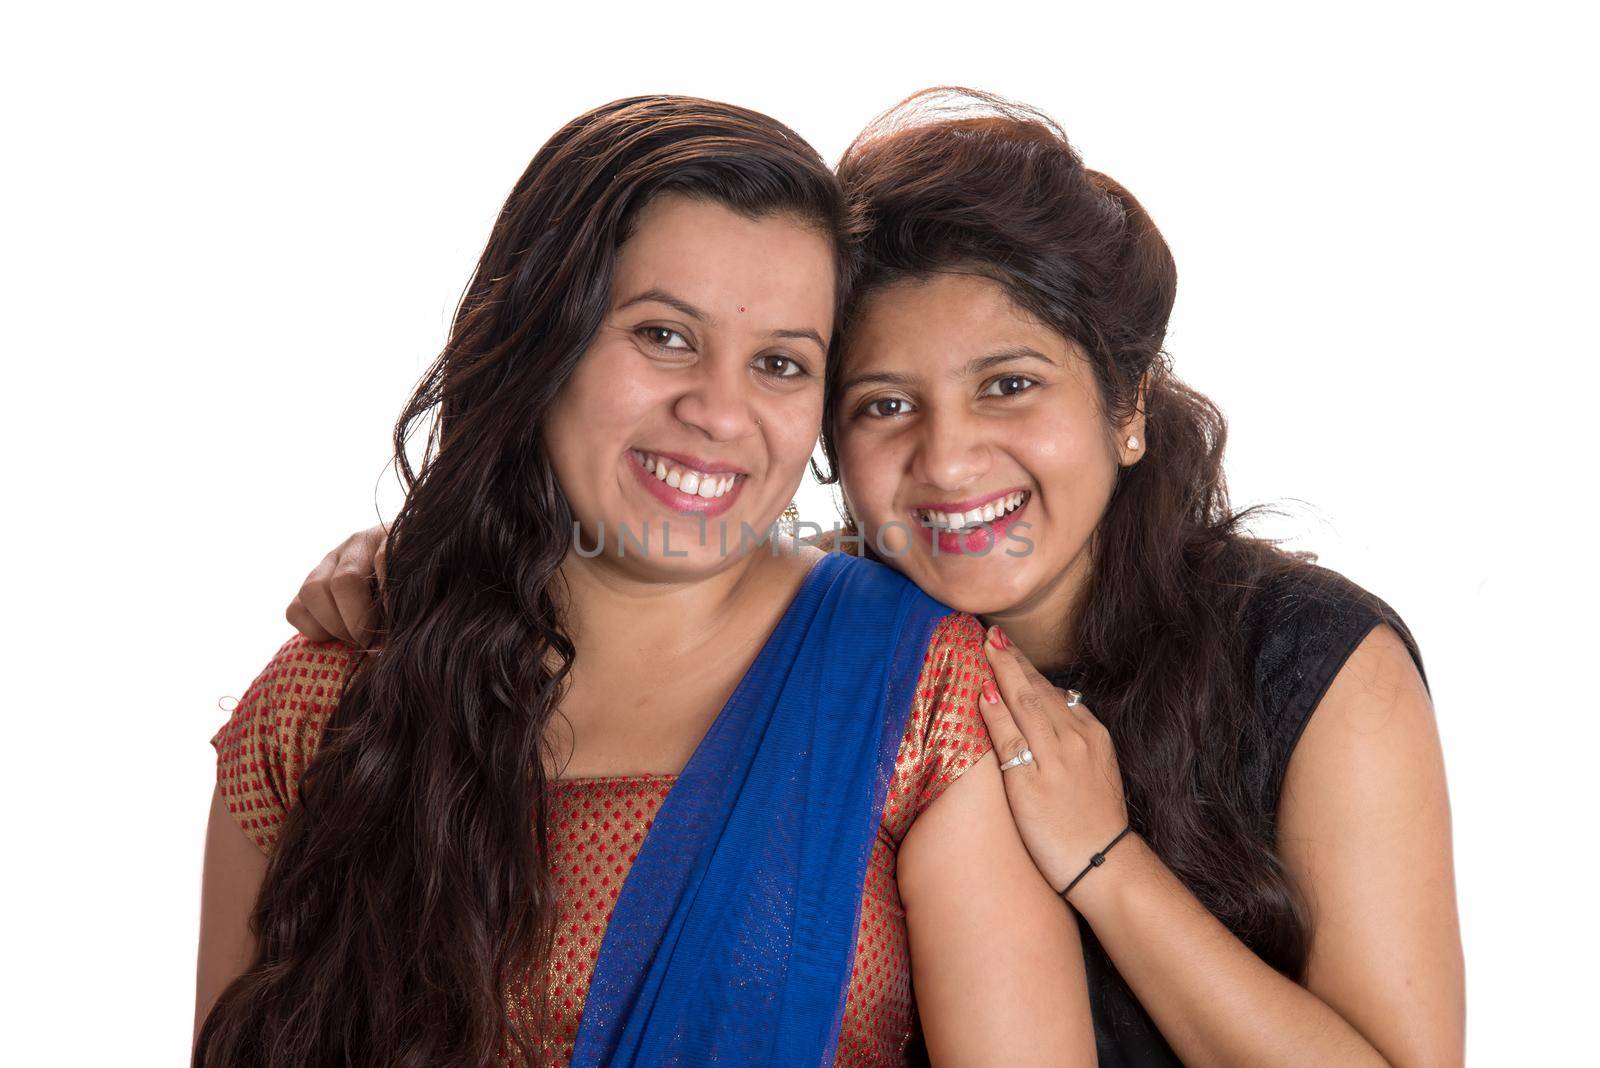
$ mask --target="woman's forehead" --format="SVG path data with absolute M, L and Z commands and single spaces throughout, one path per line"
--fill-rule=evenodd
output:
M 938 275 L 896 281 L 876 290 L 862 299 L 844 344 L 842 365 L 847 379 L 857 374 L 889 368 L 910 375 L 982 373 L 1009 357 L 1063 365 L 1076 350 L 1070 341 L 1019 307 L 1000 282 L 972 273 L 942 273 Z
M 620 309 L 650 294 L 663 296 L 693 318 L 720 325 L 794 332 L 815 332 L 825 338 L 831 333 L 834 302 L 833 255 L 828 239 L 814 228 L 782 215 L 750 217 L 713 202 L 666 196 L 651 204 L 640 214 L 638 226 L 619 252 L 613 286 L 613 309 Z

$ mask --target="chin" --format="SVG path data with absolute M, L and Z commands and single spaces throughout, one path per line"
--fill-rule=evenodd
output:
M 698 577 L 716 574 L 739 558 L 739 518 L 730 514 L 705 520 L 703 545 L 701 522 L 695 517 L 647 515 L 584 525 L 605 531 L 597 553 L 596 534 L 584 533 L 577 546 L 585 559 L 636 573 L 670 577 L 674 581 L 691 581 Z M 725 529 L 726 552 L 720 541 Z
M 1013 607 L 1023 599 L 1026 583 L 1013 561 L 965 560 L 955 567 L 946 559 L 935 561 L 924 557 L 915 568 L 905 569 L 907 575 L 931 596 L 957 611 L 976 616 L 997 614 Z

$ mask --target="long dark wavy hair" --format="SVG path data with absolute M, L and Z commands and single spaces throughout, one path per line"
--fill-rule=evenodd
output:
M 373 1065 L 394 1068 L 488 1065 L 505 1044 L 523 1063 L 534 1059 L 544 1033 L 539 994 L 551 944 L 555 896 L 543 860 L 547 843 L 545 735 L 576 653 L 563 629 L 558 571 L 569 549 L 573 518 L 542 441 L 547 416 L 608 311 L 617 252 L 642 206 L 666 192 L 709 200 L 755 218 L 781 213 L 818 227 L 835 240 L 841 296 L 851 280 L 848 214 L 835 177 L 810 146 L 775 120 L 741 108 L 699 99 L 654 96 L 617 100 L 572 120 L 542 147 L 511 191 L 457 310 L 446 345 L 417 388 L 394 429 L 394 453 L 408 493 L 391 529 L 379 648 L 359 655 L 273 854 L 251 920 L 260 950 L 245 973 L 222 994 L 199 1034 L 193 1063 L 216 1066 Z M 407 441 L 427 423 L 426 448 L 415 472 L 407 457 Z
M 848 149 L 838 170 L 847 192 L 864 216 L 863 274 L 846 310 L 845 336 L 864 301 L 883 286 L 951 269 L 974 272 L 1000 283 L 1017 305 L 1081 347 L 1093 365 L 1110 425 L 1136 410 L 1143 382 L 1146 448 L 1140 462 L 1122 471 L 1092 541 L 1092 576 L 1069 628 L 1071 649 L 1098 716 L 1113 734 L 1133 825 L 1202 903 L 1263 959 L 1292 978 L 1302 974 L 1308 950 L 1307 914 L 1249 800 L 1241 757 L 1265 742 L 1253 710 L 1256 693 L 1245 619 L 1251 595 L 1271 578 L 1311 562 L 1248 534 L 1244 523 L 1254 511 L 1232 508 L 1223 477 L 1224 417 L 1212 402 L 1174 377 L 1163 345 L 1176 291 L 1175 263 L 1161 234 L 1133 195 L 1106 175 L 1088 169 L 1057 124 L 1033 109 L 972 90 L 936 89 L 917 94 L 879 118 Z M 824 427 L 825 481 L 838 481 L 833 432 L 839 396 L 829 387 Z M 839 384 L 840 348 L 827 377 Z

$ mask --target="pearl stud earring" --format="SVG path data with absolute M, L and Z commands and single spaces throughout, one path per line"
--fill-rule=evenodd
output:
M 1127 439 L 1126 444 L 1129 449 L 1137 449 L 1141 446 L 1138 437 L 1130 435 Z

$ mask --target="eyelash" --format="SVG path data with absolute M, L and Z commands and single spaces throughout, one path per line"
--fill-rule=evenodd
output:
M 986 384 L 980 396 L 1012 397 L 1037 387 L 1041 383 L 1029 376 L 1018 374 L 1006 374 Z M 893 402 L 909 406 L 910 402 L 903 397 L 879 397 L 863 403 L 856 411 L 857 416 L 884 419 L 906 414 L 904 410 L 891 414 L 880 413 L 873 411 L 875 406 L 887 402 Z M 991 393 L 993 388 L 1004 382 L 1023 382 L 1028 384 L 1022 388 L 1009 393 Z
M 635 333 L 653 347 L 665 351 L 680 352 L 689 350 L 688 339 L 681 332 L 662 326 L 645 326 L 637 329 Z M 682 346 L 673 346 L 660 341 L 650 335 L 662 333 L 679 338 L 686 343 Z
M 635 332 L 647 344 L 660 351 L 676 353 L 692 351 L 687 338 L 681 332 L 665 326 L 646 326 L 638 328 Z M 756 357 L 757 364 L 766 361 L 785 361 L 795 369 L 792 373 L 776 373 L 763 369 L 763 373 L 774 379 L 796 379 L 809 376 L 810 372 L 801 360 L 788 354 L 776 353 Z M 681 346 L 667 344 L 659 340 L 654 335 L 664 334 L 681 339 L 685 344 Z
M 1038 386 L 1039 382 L 1026 375 L 1016 374 L 1009 374 L 998 377 L 986 385 L 980 396 L 988 396 L 1009 397 L 1018 395 Z M 992 388 L 1004 382 L 1027 382 L 1027 386 L 1009 393 L 1002 392 L 998 393 L 991 393 Z
M 757 358 L 757 362 L 768 361 L 785 361 L 795 369 L 794 373 L 788 374 L 775 373 L 768 371 L 763 371 L 775 379 L 796 379 L 809 376 L 810 372 L 800 360 L 785 354 L 768 354 Z
M 905 405 L 909 407 L 910 403 L 906 398 L 889 396 L 876 398 L 865 402 L 856 411 L 857 417 L 864 417 L 878 419 L 891 419 L 907 413 L 902 411 L 891 414 L 878 413 L 871 410 L 877 405 L 888 402 L 893 402 Z

